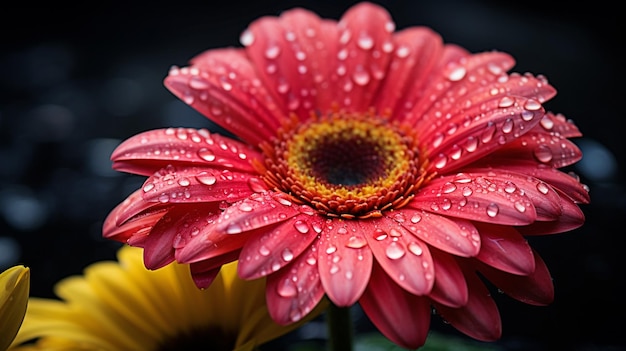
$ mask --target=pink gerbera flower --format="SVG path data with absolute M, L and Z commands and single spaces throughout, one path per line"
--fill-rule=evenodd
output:
M 179 98 L 240 139 L 235 139 L 201 130 L 173 128 L 143 132 L 123 142 L 111 156 L 116 170 L 147 176 L 145 184 L 111 212 L 104 225 L 104 237 L 143 247 L 145 266 L 155 270 L 173 261 L 188 263 L 197 287 L 208 287 L 223 264 L 239 259 L 239 275 L 246 280 L 267 276 L 266 295 L 270 314 L 283 325 L 302 319 L 326 295 L 337 307 L 358 304 L 382 333 L 401 346 L 415 348 L 425 343 L 432 307 L 457 329 L 478 340 L 495 340 L 502 334 L 499 313 L 482 279 L 486 278 L 511 297 L 530 304 L 544 305 L 553 301 L 553 282 L 543 261 L 527 242 L 524 236 L 566 232 L 582 225 L 585 217 L 577 204 L 589 202 L 588 189 L 574 177 L 559 170 L 580 160 L 582 153 L 568 138 L 580 136 L 578 129 L 561 115 L 546 112 L 542 104 L 557 93 L 544 77 L 507 72 L 515 65 L 512 57 L 502 52 L 470 53 L 460 47 L 444 43 L 438 34 L 422 26 L 397 31 L 388 13 L 379 6 L 364 2 L 349 9 L 339 21 L 325 20 L 300 8 L 254 21 L 240 38 L 244 48 L 211 49 L 195 57 L 187 68 L 172 67 L 164 83 Z

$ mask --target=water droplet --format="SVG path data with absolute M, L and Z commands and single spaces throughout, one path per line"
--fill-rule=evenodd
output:
M 285 248 L 282 253 L 281 256 L 283 260 L 287 262 L 291 261 L 294 257 L 294 255 L 292 251 L 290 249 L 286 248 Z
M 292 298 L 296 296 L 297 294 L 297 289 L 294 282 L 289 279 L 283 279 L 277 286 L 277 293 L 282 297 L 288 298 Z
M 494 203 L 490 203 L 487 207 L 486 212 L 488 216 L 493 218 L 494 217 L 498 214 L 499 210 L 499 209 L 498 205 Z
M 259 249 L 259 254 L 263 255 L 261 256 L 266 256 L 270 255 L 270 250 L 264 245 L 262 245 Z
M 397 48 L 396 52 L 396 56 L 400 58 L 405 58 L 410 54 L 410 50 L 409 47 L 405 46 L 401 46 Z
M 421 256 L 423 254 L 423 250 L 421 246 L 421 245 L 416 242 L 410 242 L 408 245 L 408 251 L 417 256 Z
M 473 191 L 471 188 L 466 186 L 466 187 L 463 188 L 463 196 L 468 196 L 472 195 Z
M 230 223 L 226 228 L 225 232 L 227 233 L 225 234 L 238 234 L 244 231 L 243 230 L 243 229 L 239 224 L 235 223 Z
M 399 243 L 394 241 L 389 244 L 386 249 L 385 253 L 388 258 L 394 260 L 398 259 L 404 256 L 406 252 L 403 246 Z
M 154 183 L 148 183 L 143 186 L 143 191 L 147 193 L 148 192 L 155 188 L 155 187 Z
M 249 46 L 254 43 L 255 38 L 253 33 L 249 30 L 245 30 L 240 37 L 240 43 L 244 46 Z
M 210 150 L 205 148 L 201 148 L 198 152 L 199 157 L 200 157 L 206 161 L 208 161 L 210 162 L 215 160 L 216 158 L 215 154 Z
M 358 85 L 363 86 L 369 83 L 370 79 L 370 76 L 368 72 L 364 70 L 361 66 L 358 66 L 357 68 L 353 74 L 353 78 L 354 82 Z M 358 67 L 361 67 L 360 70 Z
M 435 160 L 435 164 L 434 162 L 435 168 L 440 169 L 446 166 L 447 162 L 447 157 L 446 155 L 442 153 L 443 154 L 439 154 Z
M 246 212 L 250 212 L 254 209 L 253 208 L 250 204 L 246 202 L 242 202 L 238 207 L 241 211 Z
M 212 185 L 216 183 L 217 179 L 216 177 L 206 172 L 202 172 L 198 174 L 195 177 L 199 182 L 205 185 Z
M 170 198 L 168 194 L 163 194 L 159 196 L 158 201 L 162 203 L 165 203 L 169 202 Z
M 306 234 L 310 229 L 306 222 L 302 220 L 297 220 L 294 224 L 295 229 L 299 232 L 303 234 Z
M 412 222 L 410 223 L 416 224 L 420 222 L 422 218 L 421 215 L 416 213 L 416 214 L 413 215 L 410 220 Z
M 550 162 L 552 160 L 553 156 L 552 152 L 548 146 L 544 145 L 539 145 L 534 151 L 534 155 L 537 160 L 541 162 L 546 163 Z
M 550 189 L 548 185 L 545 183 L 541 182 L 536 185 L 538 191 L 545 195 L 546 194 L 548 193 Z
M 541 109 L 541 105 L 538 101 L 531 99 L 530 99 L 525 102 L 524 107 L 527 110 L 532 111 L 536 111 Z
M 526 211 L 526 207 L 522 202 L 518 201 L 516 202 L 515 202 L 514 206 L 520 213 L 524 213 Z
M 364 34 L 359 37 L 357 44 L 360 48 L 364 50 L 368 50 L 372 48 L 374 46 L 374 42 L 373 38 L 367 35 Z
M 506 96 L 500 100 L 498 107 L 499 106 L 500 108 L 504 108 L 511 107 L 515 102 L 515 100 L 513 98 Z
M 450 81 L 459 81 L 464 78 L 467 72 L 466 68 L 462 66 L 461 66 L 454 68 L 447 76 Z
M 262 192 L 266 190 L 265 185 L 265 184 L 262 180 L 253 177 L 248 179 L 248 185 L 252 191 L 258 193 Z
M 517 186 L 514 183 L 510 182 L 506 182 L 504 189 L 504 191 L 510 194 L 516 191 L 517 190 Z
M 346 244 L 347 247 L 356 249 L 361 248 L 367 245 L 367 242 L 365 238 L 361 236 L 351 236 Z
M 190 183 L 189 179 L 185 178 L 182 178 L 178 180 L 178 184 L 181 186 L 185 187 L 190 185 Z M 144 190 L 145 192 L 145 189 Z
M 481 140 L 483 143 L 487 143 L 491 141 L 496 131 L 496 129 L 495 125 L 491 122 L 489 122 L 481 134 Z
M 380 229 L 376 229 L 378 230 L 375 230 L 374 235 L 375 240 L 380 241 L 384 240 L 388 237 L 387 233 Z
M 274 59 L 278 57 L 281 51 L 279 46 L 275 45 L 271 45 L 273 46 L 268 47 L 265 52 L 265 57 L 268 59 Z
M 193 89 L 200 90 L 204 90 L 208 88 L 209 88 L 209 86 L 208 82 L 201 77 L 197 76 L 192 76 L 189 81 L 189 86 Z
M 328 247 L 325 252 L 328 254 L 331 254 L 337 251 L 337 247 L 333 245 L 332 245 L 328 246 Z
M 511 118 L 507 118 L 504 122 L 502 126 L 502 132 L 506 134 L 510 133 L 513 129 L 514 124 L 512 119 Z

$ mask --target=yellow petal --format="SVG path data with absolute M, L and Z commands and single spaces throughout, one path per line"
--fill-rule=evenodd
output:
M 0 274 L 0 350 L 5 351 L 13 340 L 19 329 L 23 320 L 27 308 L 30 285 L 30 269 L 21 265 L 9 268 Z

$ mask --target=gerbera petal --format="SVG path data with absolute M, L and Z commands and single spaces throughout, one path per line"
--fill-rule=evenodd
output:
M 395 343 L 405 348 L 414 349 L 424 345 L 429 330 L 431 314 L 430 302 L 427 298 L 415 296 L 396 284 L 378 264 L 374 263 L 372 270 L 372 277 L 359 302 L 364 312 L 380 332 Z
M 433 258 L 435 277 L 433 288 L 428 295 L 428 297 L 441 304 L 452 307 L 460 307 L 466 304 L 468 300 L 468 288 L 463 273 L 455 259 L 449 254 L 434 248 L 430 248 Z
M 124 201 L 119 204 L 108 214 L 103 226 L 104 226 L 105 237 L 107 237 L 106 233 L 113 229 L 114 226 L 122 225 L 132 218 L 134 219 L 140 216 L 156 213 L 166 210 L 170 205 L 162 203 L 145 201 L 142 197 L 144 192 L 142 189 L 138 189 L 129 195 Z
M 431 120 L 433 133 L 423 136 L 423 143 L 428 146 L 432 161 L 431 169 L 441 173 L 451 172 L 464 165 L 471 163 L 500 148 L 507 143 L 515 140 L 539 122 L 544 113 L 544 109 L 538 101 L 522 97 L 506 96 L 504 97 L 490 100 L 475 106 L 468 107 L 463 113 L 453 116 L 449 119 L 441 118 L 435 122 Z M 420 127 L 428 130 L 428 125 Z
M 359 221 L 361 229 L 377 262 L 398 285 L 409 292 L 416 295 L 424 295 L 430 292 L 434 283 L 434 269 L 431 255 L 428 247 L 411 232 L 392 219 L 383 217 L 376 221 Z
M 324 291 L 321 283 L 316 259 L 317 255 L 313 247 L 309 247 L 309 249 L 295 259 L 287 266 L 287 267 L 267 276 L 266 294 L 268 310 L 274 321 L 281 325 L 287 325 L 300 320 L 311 312 L 322 299 L 324 295 Z
M 459 308 L 454 308 L 440 304 L 435 302 L 434 305 L 437 312 L 450 324 L 460 331 L 473 338 L 483 341 L 494 341 L 500 338 L 502 333 L 502 325 L 498 309 L 495 301 L 491 298 L 490 293 L 480 279 L 475 273 L 465 269 L 465 277 L 468 285 L 469 293 L 469 298 L 467 304 Z
M 331 301 L 339 307 L 348 307 L 354 304 L 361 296 L 366 287 L 370 277 L 373 258 L 372 253 L 362 232 L 360 227 L 352 221 L 335 220 L 332 224 L 327 225 L 320 234 L 320 238 L 318 246 L 318 263 L 321 280 L 325 291 Z
M 218 170 L 206 168 L 168 166 L 149 177 L 143 185 L 143 199 L 149 202 L 172 203 L 193 203 L 226 201 L 232 203 L 248 197 L 256 191 L 265 189 L 263 187 L 259 188 L 263 182 L 258 178 L 248 173 L 236 172 L 228 170 Z
M 144 248 L 144 263 L 147 268 L 153 270 L 160 268 L 172 262 L 175 258 L 174 253 L 176 248 L 202 230 L 207 224 L 208 220 L 215 217 L 220 210 L 217 203 L 201 204 L 191 206 L 182 206 L 176 207 L 167 212 L 154 226 L 151 232 L 143 241 L 141 246 Z
M 294 113 L 302 119 L 307 119 L 312 109 L 326 110 L 330 108 L 330 91 L 328 84 L 330 64 L 335 58 L 337 35 L 337 29 L 335 23 L 328 25 L 313 13 L 302 9 L 294 9 L 282 13 L 280 17 L 264 17 L 252 23 L 242 36 L 247 54 L 255 65 L 259 76 L 268 87 L 284 113 L 290 112 Z
M 120 242 L 125 242 L 134 237 L 137 238 L 147 235 L 160 218 L 167 212 L 167 207 L 162 206 L 162 204 L 149 203 L 142 200 L 141 197 L 142 190 L 136 191 L 123 202 L 114 208 L 105 219 L 103 226 L 103 237 L 113 239 Z M 141 212 L 148 209 L 154 210 L 152 211 Z M 139 214 L 135 213 L 139 209 Z M 133 220 L 128 220 L 131 216 Z
M 224 254 L 208 259 L 197 262 L 190 263 L 189 267 L 191 276 L 197 288 L 202 289 L 208 288 L 221 270 L 222 266 L 236 260 L 239 256 L 241 250 L 234 250 Z
M 412 108 L 405 121 L 414 125 L 426 134 L 430 134 L 441 127 L 443 116 L 436 111 L 449 109 L 450 105 L 456 103 L 455 97 L 466 93 L 494 81 L 513 66 L 515 62 L 511 56 L 505 53 L 493 51 L 459 57 L 457 60 L 448 60 L 438 67 L 428 85 L 423 89 L 422 98 Z
M 454 175 L 446 175 L 433 180 L 419 191 L 414 200 L 407 205 L 411 208 L 420 209 L 438 214 L 477 221 L 508 225 L 524 225 L 532 223 L 538 218 L 534 206 L 521 188 L 512 185 L 509 180 L 502 177 L 495 172 L 487 172 L 485 173 L 461 173 Z
M 218 169 L 226 169 L 245 172 L 255 172 L 249 160 L 261 158 L 259 152 L 248 145 L 221 135 L 212 133 L 204 129 L 176 128 L 167 128 L 148 131 L 140 133 L 122 142 L 114 151 L 111 156 L 113 163 L 113 168 L 119 171 L 142 175 L 149 176 L 168 165 L 173 165 L 179 167 L 204 167 Z
M 580 180 L 574 173 L 565 173 L 547 165 L 525 160 L 507 160 L 506 165 L 507 170 L 521 174 L 525 174 L 542 180 L 554 187 L 558 191 L 560 196 L 570 199 L 576 203 L 589 203 L 590 199 L 588 187 L 580 182 Z M 494 159 L 487 158 L 480 164 L 495 164 Z
M 275 226 L 263 232 L 247 241 L 242 250 L 238 270 L 239 276 L 245 279 L 253 279 L 261 277 L 280 269 L 302 253 L 316 238 L 318 234 L 316 228 L 321 228 L 323 220 L 316 216 L 311 216 L 307 214 L 300 214 L 285 221 L 279 223 Z
M 531 177 L 526 174 L 518 173 L 509 171 L 504 164 L 499 164 L 492 168 L 464 168 L 465 174 L 492 174 L 506 183 L 505 192 L 510 193 L 519 190 L 531 201 L 537 214 L 536 221 L 551 221 L 556 219 L 562 214 L 561 199 L 555 189 L 551 186 L 539 179 Z
M 421 92 L 429 77 L 430 73 L 439 63 L 443 50 L 443 42 L 440 35 L 427 27 L 411 27 L 393 34 L 393 44 L 388 50 L 394 50 L 385 78 L 377 96 L 375 104 L 377 110 L 383 112 L 388 111 L 397 113 L 402 110 L 402 106 L 397 106 L 418 97 L 410 95 L 415 92 Z M 392 118 L 398 118 L 394 114 Z
M 563 233 L 578 228 L 584 224 L 585 220 L 585 216 L 582 210 L 577 206 L 575 202 L 568 198 L 567 195 L 559 190 L 557 190 L 561 198 L 562 215 L 555 220 L 551 221 L 536 222 L 526 226 L 519 227 L 517 228 L 520 233 L 524 235 L 539 235 Z
M 408 205 L 401 213 L 394 216 L 395 220 L 399 221 L 402 226 L 411 232 L 414 236 L 435 247 L 449 253 L 464 257 L 470 257 L 475 255 L 479 252 L 480 246 L 480 237 L 478 232 L 470 222 L 459 219 L 453 219 L 442 216 L 418 209 L 408 208 Z
M 492 157 L 497 158 L 505 158 L 521 160 L 526 159 L 531 160 L 557 168 L 561 168 L 577 162 L 582 158 L 582 151 L 571 141 L 556 133 L 535 132 L 536 129 L 529 132 L 508 144 L 500 150 Z
M 500 226 L 483 223 L 475 223 L 476 226 L 480 233 L 482 241 L 480 253 L 474 258 L 496 269 L 513 274 L 520 275 L 530 275 L 535 269 L 535 260 L 531 248 L 524 237 L 514 228 L 507 226 Z
M 203 53 L 192 59 L 192 67 L 172 68 L 164 81 L 165 85 L 172 93 L 217 124 L 252 145 L 256 145 L 263 140 L 267 140 L 274 135 L 280 124 L 281 113 L 264 87 L 259 81 L 254 70 L 243 49 L 215 49 Z
M 486 265 L 482 264 L 478 266 L 478 270 L 490 281 L 496 285 L 499 289 L 515 299 L 528 304 L 542 306 L 550 304 L 554 298 L 554 287 L 551 275 L 545 263 L 537 252 L 533 249 L 534 264 L 535 268 L 532 273 L 524 276 L 510 274 Z
M 581 137 L 582 134 L 572 120 L 566 119 L 565 115 L 559 114 L 555 114 L 551 112 L 547 112 L 544 116 L 541 121 L 534 129 L 539 129 L 543 130 L 547 132 L 559 134 L 563 137 L 568 138 Z

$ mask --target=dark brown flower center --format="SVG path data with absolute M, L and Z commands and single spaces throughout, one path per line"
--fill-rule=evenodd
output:
M 317 116 L 303 124 L 295 120 L 283 128 L 272 145 L 261 145 L 266 155 L 265 164 L 259 165 L 266 182 L 272 188 L 289 194 L 297 201 L 308 204 L 327 216 L 347 218 L 381 216 L 381 211 L 400 207 L 406 204 L 425 177 L 425 159 L 421 158 L 412 132 L 390 122 L 384 118 L 369 114 L 361 115 L 350 115 L 336 112 L 326 116 Z

